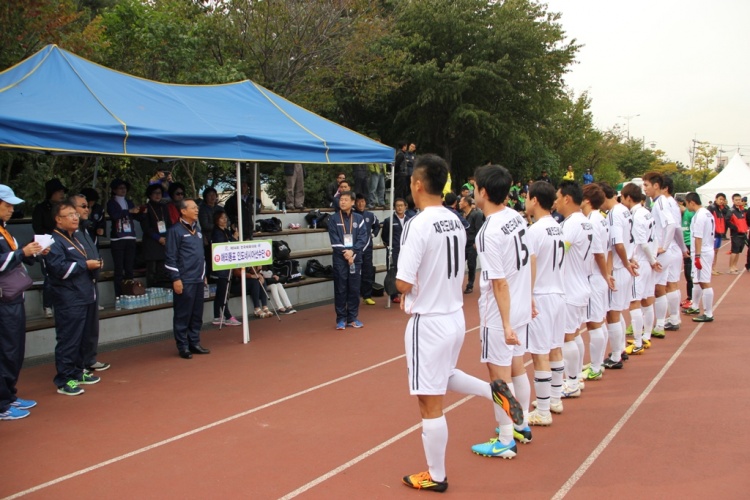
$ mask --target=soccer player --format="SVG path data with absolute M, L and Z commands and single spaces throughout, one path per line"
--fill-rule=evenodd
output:
M 554 347 L 550 353 L 550 363 L 552 375 L 551 407 L 557 413 L 563 412 L 560 397 L 579 397 L 581 393 L 578 383 L 578 377 L 581 372 L 581 354 L 575 338 L 579 335 L 579 327 L 586 319 L 586 309 L 591 293 L 588 279 L 593 259 L 592 247 L 594 238 L 593 225 L 581 211 L 583 195 L 580 185 L 573 181 L 562 181 L 559 186 L 555 206 L 557 211 L 565 218 L 562 225 L 566 251 L 564 270 L 564 280 L 566 305 L 565 310 L 564 342 L 562 349 Z M 562 387 L 563 369 L 567 376 L 566 387 Z
M 666 205 L 676 223 L 675 231 L 668 250 L 671 254 L 672 263 L 669 272 L 666 290 L 669 315 L 668 319 L 665 323 L 665 331 L 675 331 L 679 329 L 681 321 L 680 311 L 681 295 L 679 285 L 679 281 L 683 265 L 683 256 L 688 255 L 688 251 L 682 233 L 682 227 L 681 223 L 682 215 L 678 204 L 673 196 L 674 192 L 674 183 L 671 177 L 664 175 L 664 187 L 662 190 L 662 195 L 666 203 Z
M 691 222 L 691 257 L 694 263 L 693 270 L 693 307 L 687 310 L 686 314 L 699 314 L 701 305 L 704 313 L 693 318 L 693 322 L 713 322 L 713 305 L 714 293 L 710 282 L 712 274 L 711 267 L 713 260 L 713 245 L 715 230 L 713 216 L 706 208 L 702 207 L 699 195 L 694 192 L 686 194 L 686 202 L 688 209 L 695 213 Z
M 599 210 L 605 199 L 605 194 L 599 186 L 593 183 L 583 186 L 583 201 L 581 205 L 582 212 L 592 224 L 594 233 L 594 239 L 591 250 L 594 256 L 593 265 L 588 278 L 591 292 L 587 309 L 587 325 L 590 341 L 589 345 L 591 362 L 588 368 L 582 372 L 581 376 L 584 381 L 589 380 L 593 381 L 601 379 L 603 375 L 602 364 L 604 359 L 608 337 L 605 321 L 609 298 L 608 291 L 614 288 L 614 280 L 607 267 L 607 259 L 609 243 L 609 224 Z M 583 350 L 579 345 L 579 349 L 583 360 Z
M 415 203 L 421 212 L 405 224 L 402 235 L 396 285 L 399 292 L 403 294 L 402 309 L 411 315 L 405 331 L 405 346 L 410 394 L 417 396 L 422 419 L 422 441 L 428 466 L 428 471 L 403 477 L 403 483 L 410 487 L 441 492 L 447 489 L 445 457 L 448 435 L 447 423 L 443 411 L 443 399 L 447 390 L 482 396 L 504 406 L 505 411 L 513 415 L 514 423 L 523 422 L 523 412 L 504 381 L 497 381 L 490 384 L 455 369 L 465 334 L 462 285 L 465 265 L 464 254 L 466 236 L 464 227 L 457 217 L 442 205 L 442 188 L 447 183 L 448 167 L 444 160 L 434 155 L 424 155 L 416 158 L 410 186 Z
M 534 385 L 536 396 L 536 409 L 530 412 L 527 417 L 529 425 L 547 426 L 552 424 L 552 417 L 550 407 L 550 399 L 552 376 L 550 368 L 550 352 L 553 347 L 561 348 L 564 341 L 564 319 L 559 312 L 565 310 L 565 302 L 563 280 L 563 267 L 565 255 L 564 240 L 562 230 L 550 213 L 556 196 L 555 188 L 549 183 L 542 182 L 531 184 L 526 205 L 527 215 L 532 216 L 535 222 L 528 228 L 528 245 L 531 252 L 531 269 L 533 281 L 533 299 L 538 313 L 530 324 L 525 348 L 531 354 L 534 366 Z
M 532 318 L 531 265 L 532 252 L 528 244 L 527 223 L 519 213 L 504 205 L 513 180 L 507 169 L 498 165 L 485 165 L 475 170 L 475 193 L 477 204 L 487 218 L 476 237 L 476 245 L 481 265 L 479 309 L 480 318 L 481 362 L 486 363 L 491 380 L 511 381 L 508 385 L 511 391 L 515 393 L 524 413 L 528 412 L 531 390 L 523 359 L 526 346 L 518 338 L 526 339 L 528 334 L 527 327 Z M 498 437 L 472 447 L 473 453 L 493 457 L 512 458 L 518 453 L 514 436 L 523 442 L 531 442 L 531 432 L 526 421 L 514 423 L 500 407 L 496 406 L 495 411 L 498 424 Z

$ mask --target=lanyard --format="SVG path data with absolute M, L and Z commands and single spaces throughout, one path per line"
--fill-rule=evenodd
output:
M 18 248 L 14 239 L 8 232 L 4 226 L 4 225 L 0 224 L 0 233 L 6 240 L 12 251 L 14 251 Z
M 77 240 L 76 241 L 76 242 L 73 241 L 64 234 L 58 230 L 56 229 L 55 228 L 55 232 L 59 234 L 75 247 L 84 257 L 85 258 L 87 258 L 87 254 L 84 247 L 73 234 L 73 239 Z
M 148 205 L 148 206 L 151 211 L 158 222 L 164 221 L 163 220 L 163 219 L 159 217 L 159 216 L 156 211 L 151 204 L 150 202 Z M 163 216 L 163 211 L 162 214 Z
M 343 230 L 345 235 L 348 234 L 352 234 L 353 214 L 350 213 L 350 218 L 349 233 L 346 232 L 346 227 L 343 213 L 340 209 L 340 215 L 342 223 Z

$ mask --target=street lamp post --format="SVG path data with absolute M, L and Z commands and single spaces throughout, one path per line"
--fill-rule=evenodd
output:
M 618 116 L 618 118 L 622 118 L 626 120 L 627 128 L 627 138 L 629 142 L 630 136 L 630 129 L 629 124 L 631 119 L 640 116 L 640 114 L 637 114 L 633 115 L 622 115 Z

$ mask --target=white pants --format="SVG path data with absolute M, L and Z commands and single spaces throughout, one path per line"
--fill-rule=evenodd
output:
M 268 285 L 267 288 L 274 302 L 278 308 L 288 308 L 292 306 L 287 294 L 282 284 L 278 283 Z

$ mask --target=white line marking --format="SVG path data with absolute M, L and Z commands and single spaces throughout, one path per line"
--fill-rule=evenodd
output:
M 705 323 L 701 323 L 696 326 L 691 334 L 685 339 L 681 345 L 641 394 L 629 408 L 626 412 L 599 444 L 555 494 L 552 498 L 554 500 L 560 500 L 565 497 L 591 466 L 604 451 L 647 397 L 686 348 Z M 740 278 L 741 274 L 739 274 L 716 303 L 714 307 L 717 308 Z
M 403 354 L 365 368 L 284 397 L 245 411 L 158 442 L 71 473 L 16 493 L 5 498 L 2 500 L 12 500 L 77 477 L 104 467 L 188 437 L 268 408 L 309 393 L 375 369 L 405 357 Z M 466 331 L 468 333 L 479 328 L 478 326 Z

